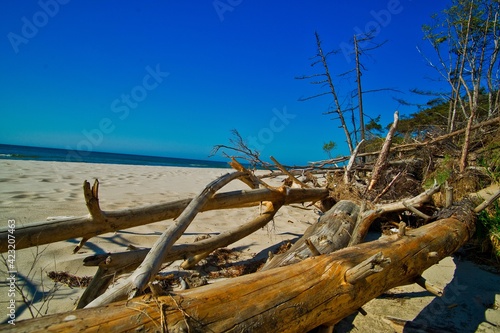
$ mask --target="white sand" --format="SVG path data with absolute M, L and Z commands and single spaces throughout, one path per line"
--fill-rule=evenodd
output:
M 198 194 L 209 182 L 230 171 L 225 169 L 188 168 L 26 161 L 0 160 L 0 225 L 6 226 L 8 219 L 16 219 L 17 226 L 45 220 L 50 216 L 82 216 L 87 214 L 82 189 L 83 181 L 98 178 L 100 182 L 99 196 L 102 209 L 108 211 L 188 198 Z M 484 310 L 496 303 L 500 304 L 500 276 L 485 271 L 469 262 L 459 261 L 450 257 L 426 271 L 424 275 L 431 282 L 448 290 L 447 298 L 438 299 L 414 285 L 390 290 L 391 297 L 379 297 L 363 307 L 369 314 L 365 317 L 358 315 L 343 322 L 338 328 L 338 332 L 403 332 L 403 326 L 391 324 L 385 316 L 417 321 L 435 329 L 469 332 L 500 332 L 500 328 L 484 322 L 498 320 L 500 310 Z M 172 221 L 164 221 L 103 235 L 91 239 L 77 255 L 71 252 L 79 240 L 75 239 L 18 251 L 16 260 L 19 281 L 25 278 L 34 283 L 22 291 L 31 299 L 35 299 L 32 310 L 45 314 L 71 310 L 83 291 L 79 288 L 72 288 L 59 284 L 55 293 L 51 291 L 55 284 L 45 275 L 49 271 L 64 271 L 79 276 L 94 275 L 96 268 L 82 266 L 82 259 L 95 253 L 126 251 L 126 246 L 150 247 L 159 235 L 170 225 Z M 312 210 L 283 207 L 271 225 L 230 246 L 237 247 L 250 257 L 280 242 L 301 235 L 308 226 L 318 218 Z M 207 212 L 199 214 L 179 242 L 192 242 L 196 236 L 225 231 L 253 218 L 259 213 L 259 207 Z M 31 318 L 31 314 L 21 300 L 20 292 L 15 292 L 18 301 L 17 319 Z M 8 286 L 2 276 L 0 287 L 0 309 L 5 309 L 8 299 Z M 223 188 L 221 192 L 247 188 L 243 183 L 236 181 Z M 0 274 L 6 276 L 5 268 L 2 263 Z M 0 312 L 4 321 L 6 311 Z M 354 327 L 347 324 L 352 320 Z

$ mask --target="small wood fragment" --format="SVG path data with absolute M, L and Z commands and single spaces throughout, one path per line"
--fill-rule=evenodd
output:
M 314 245 L 310 239 L 306 239 L 305 242 L 307 246 L 310 250 L 314 257 L 315 256 L 321 255 L 321 254 L 317 248 Z
M 445 185 L 445 207 L 447 208 L 451 206 L 453 202 L 453 187 L 449 186 L 448 182 L 446 182 Z
M 417 284 L 428 291 L 434 295 L 439 297 L 443 296 L 443 290 L 439 288 L 428 282 L 425 278 L 420 275 L 415 279 L 415 283 Z
M 399 224 L 398 237 L 401 238 L 405 236 L 406 234 L 406 223 L 404 222 L 400 222 Z
M 363 261 L 357 265 L 347 270 L 345 274 L 345 281 L 351 284 L 355 284 L 359 281 L 364 279 L 369 276 L 383 271 L 384 267 L 385 267 L 391 263 L 391 259 L 384 257 L 382 252 L 379 252 L 374 255 Z
M 432 217 L 423 213 L 413 206 L 409 204 L 404 201 L 402 202 L 405 207 L 413 213 L 422 218 L 426 221 L 430 220 Z

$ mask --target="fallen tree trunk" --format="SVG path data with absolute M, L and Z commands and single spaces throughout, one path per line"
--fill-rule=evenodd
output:
M 51 221 L 38 222 L 16 228 L 16 250 L 80 237 L 87 239 L 109 232 L 113 232 L 151 223 L 177 218 L 193 199 L 185 199 L 172 202 L 116 211 L 102 211 L 102 219 L 96 220 L 92 215 Z M 301 189 L 293 188 L 284 192 L 274 191 L 269 189 L 243 190 L 215 194 L 200 211 L 205 211 L 218 209 L 239 208 L 259 205 L 263 201 L 280 201 L 284 200 L 284 204 L 299 203 L 320 200 L 328 196 L 328 189 Z M 8 231 L 4 226 L 0 231 L 0 252 L 6 252 L 8 245 Z
M 0 328 L 7 332 L 94 331 L 121 332 L 127 331 L 210 332 L 241 332 L 245 331 L 260 332 L 304 332 L 323 324 L 333 325 L 373 298 L 394 287 L 415 282 L 424 270 L 456 251 L 472 236 L 475 228 L 475 216 L 472 206 L 468 201 L 443 212 L 442 219 L 414 230 L 340 250 L 332 254 L 313 257 L 289 266 L 277 268 L 227 280 L 199 288 L 183 291 L 167 296 L 153 297 L 149 295 L 96 308 L 85 309 L 18 322 L 16 326 L 6 325 Z
M 348 245 L 350 239 L 357 220 L 359 209 L 358 205 L 351 201 L 344 200 L 340 201 L 320 218 L 318 222 L 313 224 L 306 230 L 304 234 L 289 250 L 282 254 L 271 257 L 260 270 L 266 270 L 282 266 L 286 266 L 298 262 L 307 258 L 321 254 L 327 254 L 345 247 Z

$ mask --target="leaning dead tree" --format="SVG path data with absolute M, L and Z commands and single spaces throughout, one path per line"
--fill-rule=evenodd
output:
M 264 332 L 276 331 L 287 332 L 303 332 L 321 325 L 333 325 L 373 298 L 394 287 L 417 282 L 422 283 L 421 272 L 457 250 L 473 235 L 475 228 L 475 206 L 467 199 L 449 209 L 441 211 L 434 222 L 413 230 L 407 230 L 403 224 L 398 234 L 340 250 L 331 254 L 315 255 L 297 263 L 227 280 L 214 284 L 163 296 L 149 295 L 115 303 L 102 307 L 83 309 L 21 322 L 14 328 L 6 327 L 6 332 L 87 331 L 114 331 L 119 332 L 145 330 L 177 332 L 228 332 L 241 331 Z
M 329 91 L 320 93 L 316 95 L 300 99 L 298 100 L 303 101 L 327 95 L 331 95 L 334 103 L 334 109 L 325 113 L 326 114 L 335 114 L 339 119 L 346 138 L 346 140 L 350 153 L 352 154 L 354 150 L 354 146 L 352 142 L 351 135 L 344 117 L 344 111 L 341 106 L 335 87 L 332 76 L 331 76 L 327 59 L 333 52 L 324 53 L 319 35 L 316 31 L 315 33 L 317 52 L 315 56 L 315 60 L 311 65 L 321 64 L 323 68 L 324 72 L 306 76 L 297 77 L 297 79 L 313 79 L 312 84 L 318 84 L 328 86 Z

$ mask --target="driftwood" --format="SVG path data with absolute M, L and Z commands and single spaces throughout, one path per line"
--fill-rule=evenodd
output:
M 354 152 L 352 153 L 345 170 L 344 177 L 344 182 L 345 184 L 349 184 L 351 181 L 351 171 L 353 167 L 360 148 L 362 144 L 363 144 L 365 140 L 364 139 L 360 141 L 354 150 Z
M 363 212 L 354 230 L 351 238 L 349 242 L 349 246 L 361 243 L 367 234 L 371 225 L 375 219 L 386 213 L 405 210 L 409 206 L 417 208 L 420 207 L 431 199 L 432 195 L 438 192 L 440 188 L 439 184 L 435 183 L 433 186 L 417 196 L 409 199 L 398 202 L 375 206 L 374 209 L 368 210 Z
M 278 267 L 292 264 L 313 256 L 330 253 L 340 249 L 346 247 L 349 241 L 357 219 L 359 208 L 356 204 L 351 201 L 344 200 L 339 202 L 322 216 L 318 222 L 313 224 L 306 230 L 304 234 L 289 250 L 282 254 L 274 256 L 268 260 L 261 270 L 266 270 Z
M 209 253 L 216 249 L 227 246 L 249 235 L 263 227 L 270 222 L 281 207 L 281 203 L 268 204 L 266 211 L 262 213 L 257 217 L 250 221 L 232 230 L 224 232 L 219 235 L 190 244 L 175 244 L 164 258 L 164 262 L 169 262 L 185 258 L 190 257 L 186 262 L 184 269 L 188 269 L 197 262 L 199 254 Z M 123 273 L 127 273 L 136 269 L 145 258 L 150 249 L 147 248 L 138 250 L 106 254 L 100 254 L 88 257 L 84 259 L 84 266 L 98 266 L 98 272 L 78 302 L 77 308 L 83 308 L 106 290 L 113 279 Z
M 18 322 L 15 327 L 4 326 L 5 332 L 92 331 L 122 332 L 127 331 L 209 332 L 237 332 L 241 331 L 264 332 L 305 332 L 322 324 L 333 325 L 373 298 L 394 287 L 415 282 L 424 270 L 456 251 L 473 235 L 475 228 L 475 214 L 469 200 L 442 212 L 438 221 L 404 233 L 343 249 L 331 254 L 316 256 L 286 267 L 280 267 L 165 296 L 154 297 L 149 295 L 114 303 L 104 307 L 85 309 Z
M 193 199 L 187 199 L 141 207 L 114 211 L 94 211 L 98 207 L 97 182 L 90 190 L 90 183 L 84 182 L 84 189 L 87 205 L 90 200 L 93 213 L 87 216 L 32 223 L 25 226 L 16 227 L 16 249 L 20 249 L 81 237 L 86 240 L 104 233 L 117 231 L 151 223 L 175 218 L 179 216 Z M 288 189 L 283 192 L 265 188 L 253 190 L 241 190 L 215 194 L 200 211 L 205 211 L 218 209 L 239 208 L 259 205 L 263 201 L 284 201 L 286 205 L 293 203 L 298 203 L 321 200 L 327 197 L 329 190 L 320 188 L 308 189 Z M 0 230 L 0 252 L 7 252 L 8 230 L 3 226 Z
M 348 201 L 341 201 L 326 213 L 314 224 L 307 229 L 304 234 L 286 253 L 274 256 L 268 260 L 261 270 L 292 264 L 311 256 L 322 254 L 327 254 L 347 246 L 360 243 L 365 236 L 371 223 L 377 217 L 389 212 L 405 210 L 409 207 L 419 207 L 431 198 L 432 194 L 439 190 L 439 185 L 435 186 L 415 197 L 399 203 L 379 205 L 369 211 L 365 212 L 364 208 L 360 209 L 355 203 Z M 182 265 L 182 269 L 188 269 L 195 265 L 198 261 L 217 248 L 224 247 L 245 237 L 266 225 L 280 208 L 282 203 L 277 203 L 267 205 L 267 210 L 253 220 L 233 230 L 221 234 L 215 237 L 190 244 L 174 245 L 163 261 L 169 262 L 189 257 Z M 121 274 L 130 272 L 136 269 L 151 249 L 146 248 L 138 250 L 108 254 L 101 254 L 88 257 L 84 260 L 84 266 L 99 266 L 98 271 L 90 286 L 86 290 L 80 299 L 77 308 L 83 308 L 107 289 L 112 280 Z M 355 233 L 354 226 L 358 226 Z
M 189 225 L 203 207 L 216 192 L 231 181 L 239 178 L 251 176 L 245 172 L 238 171 L 233 173 L 226 174 L 207 185 L 203 191 L 189 203 L 187 207 L 168 229 L 161 235 L 147 254 L 144 260 L 134 272 L 125 282 L 110 289 L 88 304 L 87 307 L 92 307 L 99 306 L 122 299 L 125 297 L 132 298 L 141 294 L 154 277 L 159 271 L 164 260 L 176 241 L 180 238 Z M 247 179 L 251 183 L 252 181 Z

